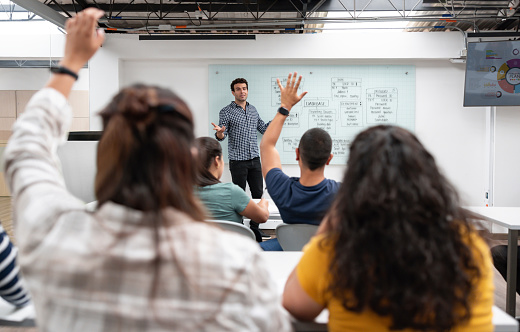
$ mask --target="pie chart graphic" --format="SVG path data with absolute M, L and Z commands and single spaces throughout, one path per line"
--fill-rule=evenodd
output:
M 512 93 L 520 93 L 520 59 L 511 59 L 504 63 L 499 69 L 497 73 L 497 78 L 499 85 L 505 92 Z

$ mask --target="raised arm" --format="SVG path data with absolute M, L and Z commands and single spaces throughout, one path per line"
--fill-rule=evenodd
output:
M 66 25 L 67 36 L 66 40 L 64 56 L 59 65 L 77 74 L 83 66 L 96 52 L 104 41 L 104 32 L 102 29 L 96 30 L 97 20 L 103 16 L 104 12 L 98 9 L 92 8 L 89 8 L 79 13 L 73 18 L 67 20 Z M 67 98 L 76 79 L 70 75 L 62 74 L 55 75 L 51 77 L 46 86 L 54 89 L 61 93 Z
M 66 99 L 75 81 L 69 74 L 53 74 L 45 88 L 38 92 L 29 102 L 24 113 L 19 117 L 13 127 L 13 133 L 4 152 L 5 166 L 5 175 L 13 200 L 13 214 L 17 224 L 17 242 L 20 248 L 37 248 L 35 241 L 43 240 L 45 234 L 51 230 L 57 215 L 63 210 L 84 205 L 81 201 L 71 195 L 66 189 L 57 154 L 57 147 L 65 142 L 72 118 L 72 113 Z M 103 34 L 96 31 L 97 20 L 104 12 L 94 8 L 89 8 L 67 21 L 67 33 L 64 57 L 59 64 L 76 74 L 100 46 L 103 40 Z M 24 246 L 30 242 L 30 247 Z
M 279 154 L 275 147 L 283 127 L 283 125 L 287 116 L 277 112 L 274 118 L 270 123 L 265 132 L 260 144 L 260 150 L 262 165 L 262 173 L 264 178 L 269 171 L 274 168 L 281 168 L 281 163 Z M 282 86 L 279 79 L 276 80 L 281 92 L 281 107 L 290 112 L 293 106 L 299 102 L 308 92 L 304 92 L 300 95 L 298 95 L 298 90 L 302 77 L 301 75 L 296 82 L 297 73 L 295 71 L 294 74 L 289 74 L 286 86 L 285 88 Z

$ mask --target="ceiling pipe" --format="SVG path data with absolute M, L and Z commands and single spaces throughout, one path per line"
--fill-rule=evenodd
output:
M 58 27 L 65 28 L 65 22 L 68 19 L 51 8 L 36 0 L 10 0 L 14 3 L 30 12 L 31 12 L 52 23 L 58 26 Z

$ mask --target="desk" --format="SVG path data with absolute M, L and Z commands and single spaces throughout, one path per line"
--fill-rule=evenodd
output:
M 263 257 L 280 294 L 282 294 L 287 279 L 292 271 L 299 261 L 303 253 L 301 252 L 262 252 Z M 518 332 L 518 322 L 499 308 L 495 306 L 492 307 L 493 317 L 492 319 L 495 332 Z M 321 314 L 316 318 L 314 322 L 304 322 L 293 320 L 293 326 L 297 332 L 302 331 L 327 331 L 328 314 L 328 310 L 323 310 Z
M 482 219 L 507 228 L 508 229 L 507 270 L 506 306 L 506 312 L 515 318 L 516 312 L 516 296 L 517 274 L 517 259 L 518 237 L 518 232 L 520 229 L 520 208 L 516 207 L 466 207 L 466 209 L 475 214 Z

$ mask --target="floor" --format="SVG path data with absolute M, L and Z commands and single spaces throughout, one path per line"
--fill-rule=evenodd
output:
M 14 235 L 11 212 L 11 201 L 10 197 L 0 197 L 0 222 L 10 237 L 13 243 L 16 243 L 16 238 Z M 505 310 L 506 288 L 506 283 L 496 269 L 495 272 L 495 305 L 504 310 Z M 8 327 L 0 326 L 0 332 L 33 332 L 38 331 L 34 328 Z M 496 238 L 491 241 L 490 245 L 504 244 L 508 242 L 502 238 Z M 517 295 L 516 304 L 517 311 L 516 316 L 520 316 L 520 296 Z M 274 237 L 274 230 L 264 230 L 265 233 Z

